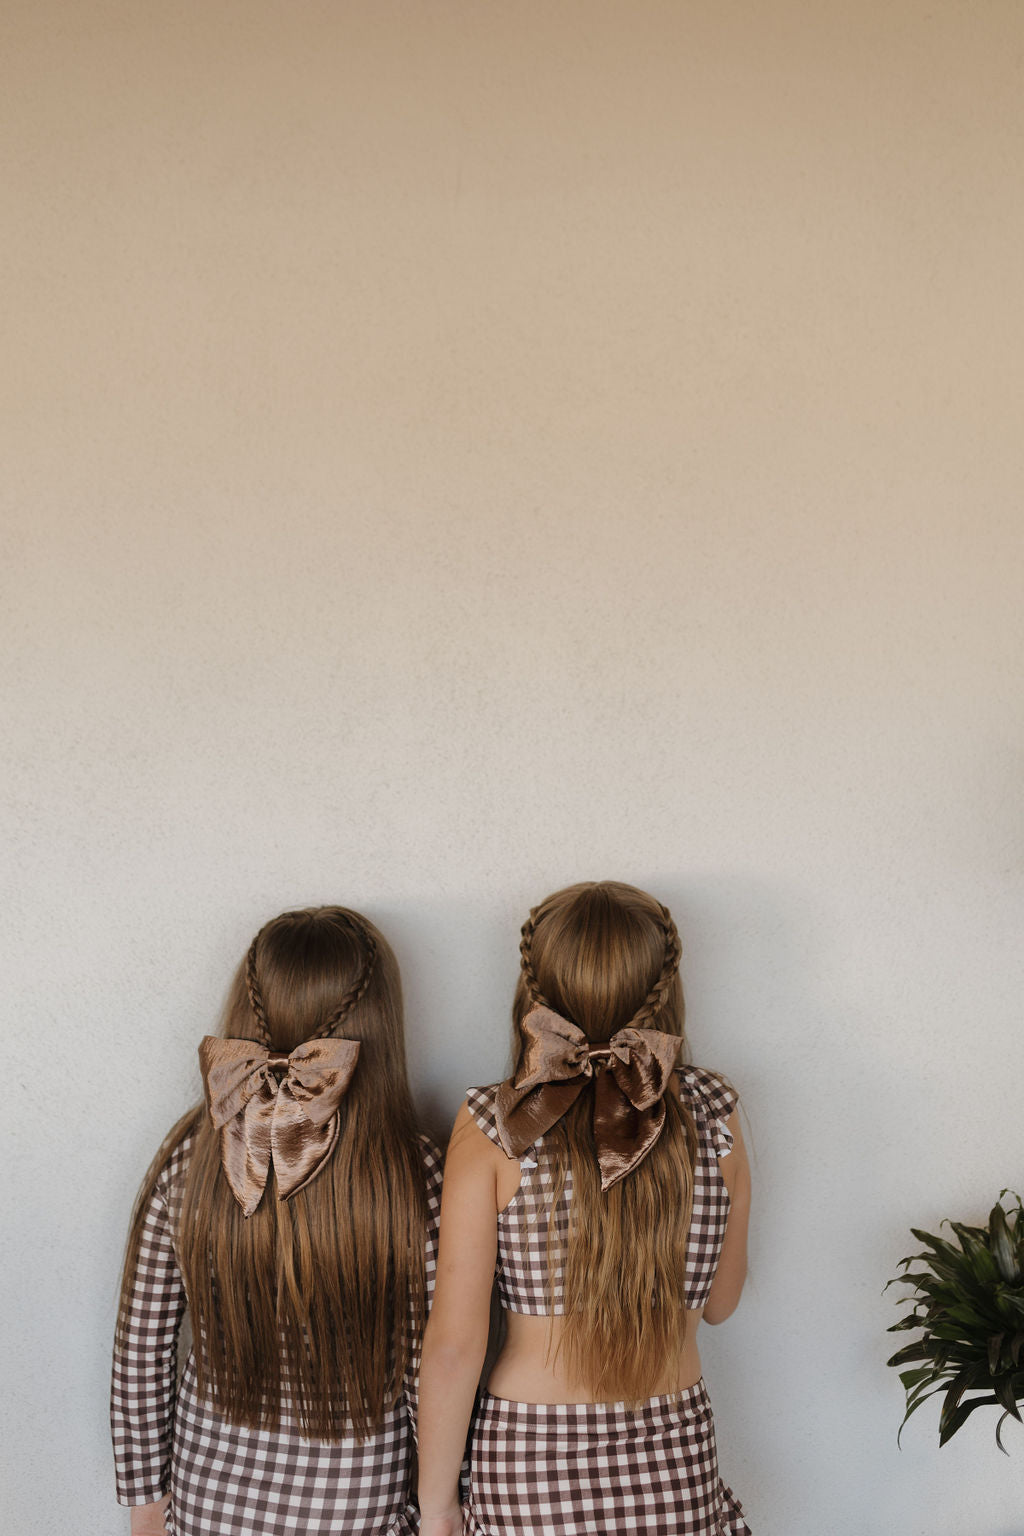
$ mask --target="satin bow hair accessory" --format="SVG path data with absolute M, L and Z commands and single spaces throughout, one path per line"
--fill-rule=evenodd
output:
M 526 1045 L 516 1074 L 501 1085 L 496 1096 L 495 1117 L 500 1142 L 507 1155 L 517 1158 L 566 1113 L 595 1074 L 595 1062 L 606 1062 L 604 1069 L 596 1073 L 593 1124 L 603 1192 L 615 1185 L 644 1159 L 660 1137 L 666 1114 L 664 1099 L 683 1039 L 657 1030 L 626 1026 L 615 1033 L 606 1045 L 592 1046 L 578 1026 L 543 1005 L 532 1008 L 520 1025 Z
M 273 1158 L 279 1199 L 289 1198 L 316 1176 L 334 1149 L 339 1135 L 338 1107 L 353 1075 L 360 1047 L 359 1042 L 336 1038 L 307 1040 L 288 1055 L 273 1052 L 255 1041 L 205 1036 L 198 1051 L 211 1119 L 221 1135 L 221 1161 L 227 1181 L 246 1218 L 259 1207 Z

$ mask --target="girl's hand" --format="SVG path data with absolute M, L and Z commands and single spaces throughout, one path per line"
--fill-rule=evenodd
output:
M 462 1536 L 463 1528 L 463 1518 L 460 1506 L 455 1506 L 440 1514 L 420 1517 L 420 1536 Z
M 130 1524 L 131 1536 L 166 1536 L 167 1528 L 165 1521 L 165 1514 L 171 1499 L 168 1493 L 155 1503 L 133 1507 L 130 1512 Z

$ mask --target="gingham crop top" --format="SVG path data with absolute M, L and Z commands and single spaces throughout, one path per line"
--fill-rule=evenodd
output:
M 542 1135 L 520 1158 L 521 1178 L 519 1189 L 498 1217 L 498 1252 L 496 1274 L 500 1301 L 507 1311 L 537 1315 L 564 1311 L 561 1269 L 552 1276 L 553 1309 L 549 1303 L 547 1257 L 549 1211 L 552 1223 L 551 1236 L 555 1249 L 566 1241 L 572 1188 L 572 1168 L 567 1169 L 564 1188 L 556 1206 L 552 1207 L 555 1167 Z M 686 1065 L 675 1074 L 681 1098 L 691 1111 L 697 1136 L 693 1206 L 687 1246 L 686 1298 L 689 1309 L 704 1307 L 711 1289 L 725 1236 L 730 1200 L 718 1162 L 731 1150 L 733 1138 L 724 1123 L 736 1105 L 737 1094 L 719 1075 L 701 1068 Z M 493 1109 L 498 1085 L 468 1089 L 467 1105 L 480 1130 L 500 1146 Z

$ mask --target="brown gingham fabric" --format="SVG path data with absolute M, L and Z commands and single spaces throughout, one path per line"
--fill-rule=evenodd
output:
M 549 1212 L 552 1253 L 564 1252 L 572 1193 L 572 1168 L 567 1169 L 562 1197 L 553 1203 L 555 1169 L 543 1137 L 522 1155 L 520 1188 L 498 1217 L 497 1287 L 501 1303 L 509 1311 L 538 1315 L 563 1311 L 562 1276 L 558 1267 L 551 1277 L 551 1300 L 548 1289 Z M 732 1136 L 724 1123 L 738 1102 L 736 1092 L 716 1073 L 688 1065 L 674 1075 L 681 1098 L 691 1111 L 697 1133 L 698 1149 L 694 1172 L 694 1196 L 687 1250 L 687 1306 L 694 1310 L 706 1304 L 724 1241 L 730 1201 L 718 1161 L 731 1150 Z M 497 1085 L 468 1089 L 467 1104 L 477 1124 L 493 1142 L 500 1145 L 493 1111 Z
M 682 1392 L 653 1398 L 636 1408 L 619 1403 L 528 1404 L 482 1395 L 472 1431 L 469 1483 L 463 1516 L 465 1536 L 616 1536 L 633 1531 L 663 1536 L 751 1536 L 741 1508 L 719 1476 L 712 1412 L 703 1381 Z
M 408 1495 L 412 1461 L 415 1369 L 409 1372 L 404 1397 L 386 1416 L 378 1432 L 366 1440 L 305 1440 L 286 1410 L 278 1430 L 252 1430 L 226 1422 L 196 1394 L 194 1358 L 190 1354 L 176 1392 L 177 1339 L 186 1303 L 173 1240 L 193 1138 L 186 1138 L 170 1153 L 147 1209 L 125 1349 L 114 1354 L 111 1396 L 111 1420 L 118 1502 L 131 1505 L 154 1502 L 170 1489 L 167 1530 L 177 1536 L 363 1536 L 414 1531 L 417 1519 Z M 421 1138 L 428 1202 L 426 1257 L 428 1303 L 432 1294 L 436 1268 L 442 1153 L 427 1137 Z

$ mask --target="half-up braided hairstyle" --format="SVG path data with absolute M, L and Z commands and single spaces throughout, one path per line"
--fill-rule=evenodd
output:
M 331 1037 L 366 993 L 373 977 L 378 951 L 378 939 L 371 925 L 357 913 L 341 908 L 319 909 L 319 915 L 330 912 L 332 926 L 340 932 L 346 930 L 361 950 L 354 979 L 323 1018 L 303 1037 L 308 1040 Z M 267 936 L 279 931 L 283 925 L 300 925 L 311 916 L 306 910 L 284 913 L 261 928 L 254 938 L 247 953 L 245 964 L 245 984 L 252 1016 L 251 1037 L 269 1048 L 274 1048 L 274 1038 L 268 1023 L 259 970 L 261 946 Z
M 407 1078 L 401 987 L 396 959 L 383 936 L 362 915 L 338 906 L 286 912 L 260 928 L 233 980 L 223 1021 L 225 1037 L 257 1040 L 271 1051 L 289 1053 L 304 1041 L 336 1035 L 360 1042 L 356 1068 L 339 1109 L 339 1141 L 319 1174 L 285 1201 L 277 1200 L 273 1172 L 258 1208 L 245 1218 L 221 1168 L 219 1135 L 202 1105 L 183 1120 L 168 1140 L 194 1135 L 174 1239 L 192 1316 L 198 1386 L 227 1420 L 252 1427 L 278 1427 L 284 1406 L 308 1436 L 327 1439 L 372 1433 L 397 1400 L 423 1324 L 426 1210 L 424 1165 Z M 128 1296 L 139 1243 L 132 1231 L 123 1295 Z M 166 1143 L 153 1167 L 157 1174 L 170 1146 Z
M 556 1195 L 564 1183 L 571 1186 L 569 1230 L 565 1254 L 553 1252 L 553 1228 L 549 1235 L 549 1274 L 563 1267 L 564 1317 L 560 1348 L 569 1374 L 588 1388 L 594 1398 L 638 1401 L 650 1396 L 682 1351 L 686 1336 L 686 1245 L 692 1209 L 697 1142 L 694 1126 L 678 1092 L 667 1092 L 665 1129 L 647 1157 L 621 1181 L 602 1193 L 592 1127 L 594 1091 L 589 1085 L 548 1135 L 556 1167 Z M 520 975 L 513 1008 L 514 1046 L 517 1063 L 524 1044 L 520 1024 L 531 1007 L 542 1003 L 576 1024 L 593 1045 L 603 1044 L 627 1025 L 684 1036 L 684 1008 L 679 972 L 681 941 L 670 911 L 647 893 L 617 882 L 599 882 L 560 890 L 532 910 L 522 930 Z
M 643 1027 L 662 1014 L 668 1005 L 670 994 L 679 981 L 678 970 L 681 953 L 681 940 L 669 909 L 644 893 L 616 882 L 605 882 L 598 885 L 572 887 L 551 897 L 540 907 L 532 909 L 522 928 L 520 941 L 521 971 L 520 985 L 530 1006 L 555 1006 L 543 992 L 534 966 L 533 941 L 537 922 L 552 917 L 552 905 L 572 895 L 582 904 L 586 896 L 594 904 L 611 893 L 630 892 L 642 899 L 641 905 L 648 909 L 652 919 L 656 918 L 661 935 L 662 954 L 659 972 L 642 1002 L 626 1023 L 632 1027 Z M 680 1023 L 670 1032 L 682 1034 L 681 993 L 680 989 Z M 616 1029 L 624 1026 L 616 1023 Z

